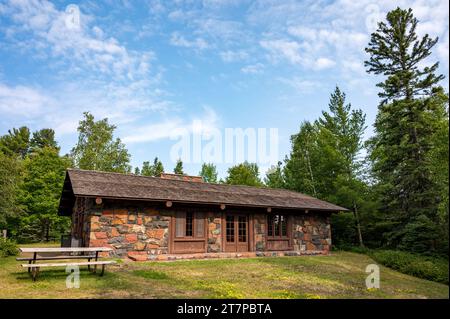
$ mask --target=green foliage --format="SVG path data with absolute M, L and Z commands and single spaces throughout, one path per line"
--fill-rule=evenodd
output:
M 55 132 L 53 129 L 45 128 L 40 130 L 33 133 L 33 136 L 30 142 L 30 146 L 31 150 L 38 149 L 46 147 L 54 148 L 55 149 L 59 149 L 57 143 L 55 139 Z
M 19 251 L 17 245 L 15 241 L 10 239 L 1 237 L 0 240 L 0 257 L 5 257 L 18 255 Z
M 178 159 L 173 171 L 176 174 L 184 175 L 185 174 L 183 170 L 183 161 L 182 163 L 181 159 Z
M 449 264 L 447 259 L 438 258 L 429 256 L 425 256 L 402 251 L 382 250 L 374 250 L 369 252 L 369 255 L 376 261 L 385 266 L 399 271 L 406 274 L 425 279 L 437 282 L 444 283 L 448 285 L 449 281 Z
M 332 242 L 334 247 L 340 248 L 344 248 L 349 245 L 356 245 L 358 241 L 355 227 L 356 223 L 353 213 L 349 212 L 343 212 L 338 214 L 332 214 L 330 222 L 332 226 Z
M 66 169 L 72 165 L 71 160 L 67 157 L 60 157 L 57 149 L 46 147 L 36 150 L 24 159 L 24 175 L 20 200 L 27 214 L 20 218 L 19 227 L 16 237 L 22 240 L 32 241 L 41 240 L 47 240 L 52 236 L 56 236 L 67 231 L 70 221 L 68 218 L 61 217 L 57 215 L 57 211 Z
M 291 137 L 292 149 L 290 156 L 286 161 L 284 171 L 285 187 L 329 201 L 353 210 L 353 222 L 348 224 L 349 216 L 340 214 L 333 217 L 333 225 L 341 228 L 342 234 L 333 232 L 334 239 L 340 242 L 346 240 L 354 241 L 356 237 L 362 246 L 358 229 L 361 228 L 359 221 L 359 215 L 367 214 L 372 208 L 373 204 L 370 200 L 370 189 L 364 181 L 363 168 L 360 153 L 363 148 L 362 136 L 365 129 L 365 115 L 360 109 L 352 109 L 351 104 L 346 104 L 346 94 L 337 87 L 330 97 L 329 111 L 324 111 L 319 119 L 313 123 L 307 122 L 302 123 L 299 133 Z
M 0 224 L 0 229 L 8 228 L 10 219 L 18 217 L 22 210 L 18 201 L 17 195 L 20 189 L 22 178 L 22 164 L 16 156 L 8 156 L 0 152 Z
M 164 168 L 162 163 L 163 162 L 159 161 L 158 157 L 155 157 L 155 158 L 152 165 L 147 161 L 143 162 L 143 165 L 141 170 L 140 171 L 140 175 L 147 176 L 151 176 L 158 177 L 164 172 Z
M 437 42 L 439 38 L 431 39 L 427 33 L 419 40 L 416 31 L 418 20 L 413 16 L 412 9 L 403 10 L 398 8 L 387 13 L 386 22 L 379 22 L 377 31 L 371 34 L 371 39 L 368 46 L 365 50 L 370 54 L 370 59 L 364 63 L 368 68 L 368 72 L 387 76 L 386 81 L 376 84 L 382 90 L 378 95 L 383 98 L 382 105 L 393 99 L 403 99 L 410 100 L 419 95 L 430 95 L 432 87 L 443 79 L 443 75 L 436 75 L 435 73 L 439 65 L 438 61 L 431 66 L 422 67 L 423 61 L 431 54 L 431 50 Z
M 225 181 L 226 184 L 237 185 L 260 186 L 263 186 L 263 184 L 259 177 L 259 169 L 256 163 L 248 163 L 246 160 L 245 162 L 229 168 L 228 171 L 228 175 Z
M 199 176 L 203 177 L 204 182 L 211 183 L 217 183 L 218 174 L 217 169 L 217 167 L 212 163 L 203 163 L 201 170 L 199 173 Z
M 20 156 L 18 157 L 23 158 L 28 154 L 30 145 L 29 146 L 30 140 L 30 132 L 28 128 L 24 126 L 19 128 L 20 129 L 13 128 L 13 130 L 8 130 L 8 134 L 0 137 L 0 152 L 2 152 L 6 155 L 11 156 Z
M 131 171 L 130 160 L 130 155 L 125 146 L 119 138 L 113 139 L 113 135 L 116 125 L 110 125 L 107 118 L 97 121 L 94 120 L 94 116 L 88 112 L 84 112 L 84 119 L 79 122 L 78 130 L 79 134 L 77 145 L 72 149 L 71 154 L 76 167 L 83 169 L 119 172 L 125 173 Z
M 267 187 L 274 188 L 283 188 L 285 185 L 283 173 L 282 168 L 282 162 L 278 161 L 277 166 L 273 166 L 266 172 L 266 176 L 264 179 L 264 183 Z
M 379 22 L 377 31 L 371 35 L 371 40 L 366 50 L 370 55 L 370 60 L 365 62 L 369 73 L 386 75 L 386 79 L 377 85 L 382 89 L 378 96 L 383 97 L 375 123 L 375 136 L 368 142 L 369 158 L 372 163 L 373 177 L 377 184 L 375 188 L 380 199 L 381 211 L 385 215 L 384 219 L 390 222 L 392 227 L 385 232 L 385 241 L 387 246 L 408 248 L 418 252 L 437 249 L 446 245 L 436 242 L 440 236 L 448 243 L 448 179 L 441 174 L 438 169 L 448 166 L 448 145 L 444 146 L 437 134 L 449 129 L 446 108 L 448 97 L 437 84 L 444 76 L 435 74 L 438 67 L 437 61 L 430 67 L 422 67 L 438 39 L 431 39 L 426 35 L 419 39 L 416 30 L 418 21 L 413 15 L 411 9 L 405 10 L 398 8 L 388 13 L 386 22 Z M 432 227 L 434 222 L 439 227 Z

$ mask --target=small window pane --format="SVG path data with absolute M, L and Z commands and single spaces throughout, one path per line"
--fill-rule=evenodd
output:
M 229 242 L 234 242 L 235 233 L 234 232 L 234 216 L 226 216 L 226 241 Z
M 273 236 L 273 216 L 268 216 L 268 236 Z
M 287 220 L 286 216 L 282 215 L 280 216 L 281 226 L 281 236 L 286 237 L 287 235 Z
M 186 213 L 186 224 L 185 235 L 186 237 L 190 237 L 193 236 L 193 214 L 191 213 Z
M 180 213 L 176 218 L 176 237 L 183 237 L 185 233 L 184 225 L 184 221 L 186 216 L 185 213 Z
M 195 225 L 196 229 L 196 237 L 204 238 L 204 226 L 205 225 L 204 221 L 205 221 L 203 213 L 197 213 L 196 216 L 196 221 Z
M 279 215 L 275 215 L 273 220 L 274 228 L 274 236 L 279 236 L 280 234 L 280 217 Z
M 239 216 L 238 219 L 238 241 L 241 242 L 247 242 L 247 220 L 246 216 Z

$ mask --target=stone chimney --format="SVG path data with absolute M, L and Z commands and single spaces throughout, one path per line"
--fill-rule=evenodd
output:
M 176 180 L 190 181 L 193 182 L 203 182 L 203 178 L 200 176 L 194 176 L 177 174 L 169 173 L 161 173 L 160 178 Z

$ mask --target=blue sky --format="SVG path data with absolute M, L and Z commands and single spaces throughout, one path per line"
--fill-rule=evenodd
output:
M 0 134 L 5 134 L 9 128 L 27 125 L 33 130 L 45 127 L 54 128 L 63 153 L 70 151 L 77 139 L 76 127 L 84 111 L 89 111 L 99 118 L 107 117 L 117 126 L 116 135 L 124 141 L 132 156 L 133 167 L 158 155 L 169 172 L 174 165 L 170 152 L 177 140 L 171 135 L 178 130 L 193 131 L 192 123 L 200 120 L 206 131 L 218 130 L 222 132 L 227 128 L 278 128 L 278 157 L 281 161 L 290 150 L 290 135 L 296 133 L 302 121 L 316 119 L 327 106 L 329 95 L 337 85 L 347 93 L 348 102 L 367 113 L 367 137 L 371 136 L 378 103 L 376 77 L 365 73 L 363 62 L 366 57 L 364 51 L 375 21 L 382 19 L 388 11 L 396 7 L 412 7 L 417 18 L 421 21 L 418 32 L 438 36 L 440 40 L 429 60 L 442 62 L 440 71 L 448 78 L 448 1 L 240 1 L 236 0 L 174 1 L 62 1 L 0 0 Z M 67 6 L 76 4 L 80 11 L 79 29 L 67 26 Z M 201 163 L 185 163 L 186 173 L 197 174 Z M 222 177 L 231 164 L 217 162 Z M 271 163 L 260 163 L 263 173 Z M 448 79 L 442 83 L 448 88 Z

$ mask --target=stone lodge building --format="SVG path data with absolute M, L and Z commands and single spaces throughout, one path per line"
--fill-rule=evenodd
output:
M 113 247 L 113 256 L 126 257 L 136 260 L 168 260 L 184 258 L 204 258 L 317 254 L 328 254 L 331 244 L 330 214 L 348 209 L 293 191 L 267 188 L 204 183 L 200 177 L 164 173 L 159 177 L 152 177 L 115 173 L 74 169 L 68 169 L 59 205 L 59 215 L 72 217 L 71 245 L 91 247 L 102 246 Z

